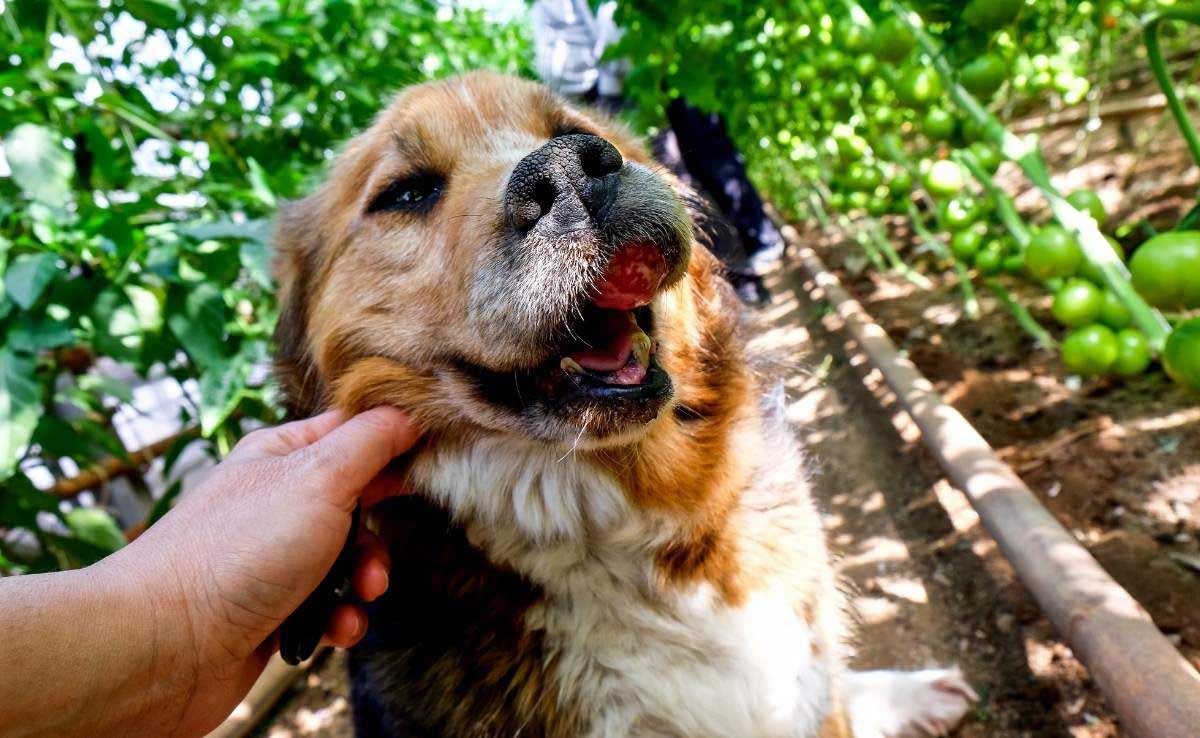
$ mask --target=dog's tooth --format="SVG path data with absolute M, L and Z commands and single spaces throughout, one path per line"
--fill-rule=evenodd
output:
M 569 374 L 583 374 L 586 372 L 583 368 L 577 361 L 570 357 L 562 357 L 560 364 L 560 368 L 565 372 Z
M 645 367 L 649 366 L 650 358 L 653 348 L 653 341 L 646 333 L 639 331 L 632 336 L 632 353 L 639 366 Z

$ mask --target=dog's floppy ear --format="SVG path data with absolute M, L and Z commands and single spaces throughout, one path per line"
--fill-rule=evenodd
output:
M 275 372 L 285 398 L 285 407 L 290 418 L 303 418 L 316 414 L 323 406 L 325 399 L 324 382 L 317 374 L 310 352 L 308 324 L 309 301 L 313 293 L 324 236 L 322 226 L 322 193 L 318 192 L 302 200 L 290 202 L 281 207 L 275 225 L 276 258 L 274 269 L 278 286 L 279 314 L 274 336 L 276 347 Z

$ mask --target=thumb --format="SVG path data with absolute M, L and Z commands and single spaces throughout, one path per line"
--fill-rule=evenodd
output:
M 302 455 L 305 475 L 318 484 L 320 491 L 339 504 L 352 507 L 361 491 L 391 460 L 413 447 L 421 432 L 407 415 L 392 407 L 378 407 L 351 418 L 312 444 L 292 455 Z

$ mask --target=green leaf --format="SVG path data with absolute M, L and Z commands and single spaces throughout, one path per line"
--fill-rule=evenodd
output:
M 221 220 L 197 223 L 187 226 L 180 231 L 183 235 L 198 241 L 228 239 L 252 240 L 266 243 L 269 239 L 269 222 L 265 219 L 254 219 L 239 223 L 232 220 Z
M 41 537 L 45 544 L 58 560 L 59 569 L 82 568 L 91 565 L 104 558 L 112 552 L 109 548 L 100 546 L 80 538 L 43 533 Z
M 70 325 L 63 321 L 54 320 L 46 316 L 27 313 L 21 315 L 9 331 L 7 342 L 9 347 L 15 351 L 26 353 L 36 353 L 42 350 L 69 345 L 75 342 L 75 335 Z
M 172 483 L 164 492 L 160 498 L 156 500 L 149 513 L 146 520 L 147 527 L 151 526 L 164 516 L 170 510 L 178 496 L 182 488 L 182 480 L 180 479 Z
M 260 202 L 268 207 L 273 208 L 277 206 L 277 200 L 270 184 L 268 174 L 254 158 L 249 158 L 247 162 L 249 169 L 248 178 L 254 195 Z
M 17 126 L 4 140 L 5 155 L 12 173 L 12 178 L 25 194 L 35 200 L 57 207 L 65 206 L 71 189 L 71 181 L 75 170 L 73 157 L 62 145 L 60 135 L 50 129 L 29 123 Z
M 91 463 L 97 456 L 96 447 L 81 434 L 68 422 L 54 415 L 44 415 L 40 420 L 32 439 L 39 447 L 40 454 L 58 457 L 68 457 L 80 465 Z
M 134 16 L 155 26 L 171 28 L 177 24 L 177 19 L 182 12 L 181 4 L 176 0 L 125 0 L 125 6 Z
M 24 358 L 14 353 L 7 347 L 0 348 L 0 480 L 8 479 L 15 472 L 22 452 L 29 442 L 43 410 L 40 388 L 35 376 L 36 362 L 31 358 Z
M 127 384 L 119 380 L 92 373 L 88 373 L 78 377 L 77 382 L 79 389 L 97 395 L 109 395 L 124 403 L 132 402 L 133 396 L 131 389 Z
M 246 387 L 250 366 L 244 355 L 240 354 L 232 359 L 211 367 L 202 375 L 199 384 L 201 433 L 206 437 L 211 435 L 229 416 L 236 407 Z
M 244 241 L 239 248 L 239 257 L 242 266 L 254 281 L 266 290 L 274 290 L 274 284 L 271 270 L 272 250 L 265 242 L 257 241 Z
M 117 523 L 105 510 L 98 508 L 77 507 L 65 513 L 62 517 L 67 526 L 78 539 L 110 553 L 120 549 L 126 543 L 124 535 Z
M 147 332 L 156 331 L 161 328 L 163 320 L 162 315 L 162 309 L 158 296 L 150 290 L 136 285 L 125 285 L 124 290 L 131 303 L 133 311 L 141 330 Z
M 5 527 L 16 527 L 37 530 L 37 512 L 56 512 L 59 500 L 48 493 L 37 489 L 24 474 L 19 473 L 5 481 L 0 491 L 0 521 L 4 522 Z
M 54 254 L 42 253 L 23 254 L 17 257 L 8 268 L 4 277 L 4 284 L 8 297 L 23 309 L 29 309 L 43 293 L 57 273 L 57 258 Z
M 224 345 L 227 310 L 220 289 L 210 283 L 205 282 L 194 286 L 177 309 L 168 308 L 167 324 L 189 355 L 203 372 L 224 362 Z

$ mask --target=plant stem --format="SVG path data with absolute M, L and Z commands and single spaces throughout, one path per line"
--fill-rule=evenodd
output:
M 1115 254 L 1091 217 L 1082 213 L 1067 202 L 1052 184 L 1047 167 L 1032 139 L 1022 140 L 1010 132 L 964 88 L 956 82 L 953 68 L 943 56 L 936 41 L 925 29 L 921 17 L 899 0 L 895 4 L 897 16 L 906 22 L 923 52 L 928 55 L 957 105 L 979 125 L 985 136 L 998 146 L 1002 153 L 1018 165 L 1047 201 L 1055 218 L 1065 227 L 1076 234 L 1085 257 L 1103 276 L 1105 282 L 1132 313 L 1135 322 L 1146 335 L 1152 348 L 1161 352 L 1170 333 L 1170 327 L 1159 311 L 1150 306 L 1132 287 L 1127 268 Z
M 959 285 L 962 295 L 964 315 L 973 320 L 978 318 L 980 310 L 978 300 L 970 273 L 966 266 L 953 256 L 945 244 L 926 228 L 914 203 L 910 201 L 908 205 L 908 215 L 915 233 L 923 244 L 927 246 L 938 258 L 952 263 L 959 280 Z
M 1157 9 L 1143 19 L 1143 36 L 1151 70 L 1166 98 L 1168 106 L 1181 132 L 1196 163 L 1200 166 L 1200 140 L 1183 104 L 1177 95 L 1161 50 L 1158 35 L 1158 30 L 1163 21 L 1170 20 L 1184 21 L 1200 25 L 1200 8 L 1174 7 Z
M 899 255 L 884 232 L 881 224 L 874 218 L 868 217 L 865 224 L 865 229 L 868 239 L 872 241 L 877 249 L 883 253 L 891 265 L 892 269 L 909 282 L 922 289 L 931 289 L 933 285 L 929 279 L 909 266 Z
M 1056 349 L 1057 343 L 1054 339 L 1033 317 L 1026 308 L 1016 301 L 1002 284 L 993 278 L 983 280 L 985 284 L 989 289 L 1013 315 L 1018 324 L 1042 347 L 1051 350 Z
M 955 152 L 953 156 L 959 163 L 966 167 L 983 187 L 987 193 L 995 201 L 1000 219 L 1022 249 L 1026 247 L 1031 237 L 1031 231 L 1017 212 L 1015 204 L 1003 189 L 999 187 L 983 168 L 970 150 L 963 149 Z

